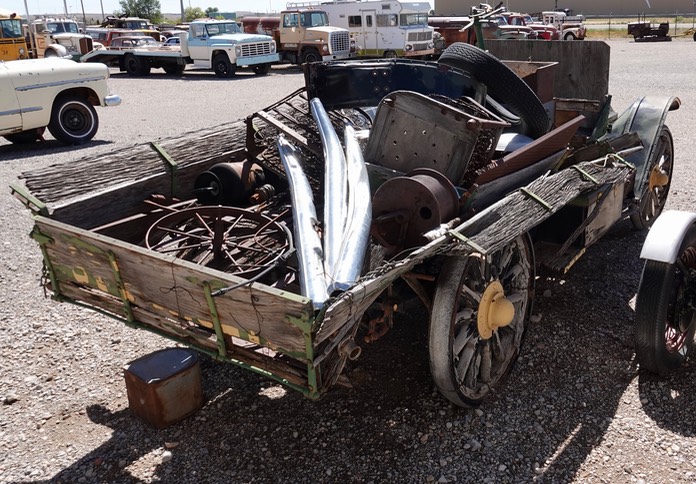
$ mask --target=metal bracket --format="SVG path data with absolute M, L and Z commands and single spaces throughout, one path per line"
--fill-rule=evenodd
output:
M 521 193 L 527 196 L 541 205 L 548 211 L 552 211 L 553 207 L 547 202 L 537 195 L 535 194 L 525 187 L 518 189 Z
M 175 197 L 178 190 L 178 178 L 177 174 L 178 170 L 178 165 L 176 161 L 158 144 L 154 142 L 151 142 L 150 145 L 169 166 L 171 171 L 171 197 Z

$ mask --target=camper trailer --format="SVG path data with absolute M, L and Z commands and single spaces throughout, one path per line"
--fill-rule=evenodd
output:
M 431 8 L 429 2 L 371 1 L 363 1 L 346 0 L 342 1 L 289 3 L 288 8 L 319 6 L 327 13 L 331 25 L 347 29 L 356 42 L 360 56 L 383 57 L 411 57 L 420 58 L 434 54 L 433 34 L 434 29 L 428 25 L 428 13 Z

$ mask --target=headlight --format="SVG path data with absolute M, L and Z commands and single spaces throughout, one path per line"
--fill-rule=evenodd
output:
M 241 57 L 242 53 L 241 47 L 239 46 L 235 46 L 235 56 L 237 57 Z
M 26 52 L 24 48 L 20 48 L 19 50 L 19 54 L 21 55 L 25 55 Z
M 326 54 L 330 53 L 329 52 L 329 48 L 327 44 L 323 44 L 322 47 L 322 51 Z
M 275 41 L 273 41 L 271 42 L 270 51 L 271 53 L 275 53 L 276 51 L 276 45 Z
M 405 49 L 403 50 L 409 51 L 413 50 L 413 46 L 410 44 L 406 44 Z
M 428 47 L 428 49 L 433 49 L 434 47 L 434 42 L 429 42 Z

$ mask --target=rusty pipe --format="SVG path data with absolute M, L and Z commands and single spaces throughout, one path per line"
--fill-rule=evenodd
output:
M 339 257 L 335 266 L 331 268 L 326 267 L 327 277 L 329 284 L 329 293 L 336 291 L 344 291 L 350 288 L 360 277 L 366 252 L 369 242 L 370 229 L 372 221 L 372 210 L 370 185 L 366 165 L 357 139 L 355 130 L 350 126 L 346 126 L 344 130 L 344 140 L 346 148 L 346 159 L 348 175 L 348 212 L 346 228 L 343 234 Z
M 278 148 L 289 183 L 292 202 L 292 207 L 294 222 L 294 234 L 299 262 L 300 285 L 302 294 L 311 299 L 316 310 L 321 309 L 328 298 L 327 287 L 324 270 L 322 244 L 317 228 L 319 224 L 316 213 L 311 187 L 303 170 L 299 151 L 281 135 L 278 139 Z
M 358 346 L 352 338 L 347 338 L 341 342 L 338 346 L 338 351 L 340 356 L 344 356 L 353 361 L 357 359 L 361 354 L 362 350 L 360 346 Z
M 346 224 L 347 208 L 347 180 L 346 159 L 339 138 L 323 105 L 318 98 L 314 98 L 309 101 L 313 117 L 317 124 L 323 148 L 325 170 L 324 181 L 324 212 L 323 216 L 324 224 L 324 261 L 327 272 L 332 271 L 338 261 Z

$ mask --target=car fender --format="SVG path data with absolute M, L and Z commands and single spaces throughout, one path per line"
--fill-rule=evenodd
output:
M 638 100 L 618 117 L 611 127 L 609 132 L 599 140 L 610 140 L 630 132 L 637 133 L 642 143 L 644 149 L 627 156 L 625 159 L 636 167 L 636 175 L 634 185 L 634 193 L 640 194 L 646 176 L 648 176 L 647 163 L 656 148 L 656 142 L 669 111 L 679 109 L 681 102 L 678 97 L 655 95 L 648 95 Z
M 63 57 L 70 58 L 71 56 L 68 52 L 67 48 L 65 46 L 58 44 L 52 44 L 46 47 L 46 51 L 54 51 L 58 57 Z M 45 58 L 46 54 L 44 54 Z
M 682 211 L 670 210 L 664 212 L 656 219 L 647 236 L 641 251 L 640 258 L 654 261 L 667 263 L 671 264 L 675 262 L 679 254 L 683 240 L 687 232 L 692 226 L 696 224 L 696 213 Z

